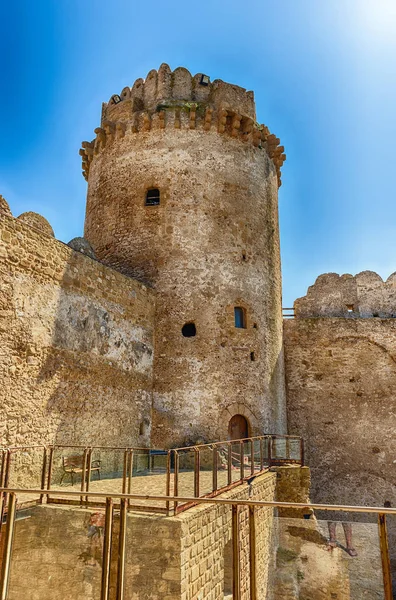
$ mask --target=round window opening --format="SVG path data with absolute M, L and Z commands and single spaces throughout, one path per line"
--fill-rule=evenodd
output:
M 194 337 L 196 334 L 196 327 L 194 323 L 192 322 L 188 322 L 190 323 L 186 323 L 182 328 L 182 335 L 185 337 Z

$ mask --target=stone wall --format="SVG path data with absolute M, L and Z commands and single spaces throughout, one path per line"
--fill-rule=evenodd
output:
M 394 352 L 396 345 L 396 321 L 392 319 L 358 319 L 308 318 L 285 321 L 285 343 L 289 429 L 290 433 L 303 436 L 306 444 L 306 462 L 311 467 L 312 479 L 312 498 L 319 502 L 383 505 L 384 501 L 394 499 L 396 491 L 394 422 L 396 418 L 396 356 Z
M 103 534 L 103 521 L 93 534 L 92 538 L 88 538 L 92 511 L 76 508 L 72 509 L 42 505 L 25 512 L 16 523 L 8 597 L 9 600 L 51 600 L 55 598 L 61 600 L 100 600 Z
M 232 589 L 231 570 L 224 567 L 231 554 L 231 506 L 199 506 L 181 514 L 178 518 L 182 525 L 182 580 L 187 584 L 186 593 L 182 600 L 196 600 L 222 599 L 224 593 Z M 256 508 L 256 546 L 257 568 L 257 598 L 265 598 L 267 590 L 269 565 L 271 553 L 273 516 L 273 509 Z M 270 472 L 254 479 L 249 494 L 249 486 L 245 484 L 221 495 L 222 498 L 252 499 L 269 501 L 274 499 L 276 476 Z M 238 516 L 240 528 L 240 560 L 241 600 L 250 599 L 249 538 L 248 509 L 240 507 Z
M 130 523 L 130 537 L 128 543 L 128 563 L 131 567 L 128 571 L 126 583 L 127 589 L 139 589 L 138 600 L 159 600 L 180 598 L 180 600 L 222 600 L 225 594 L 232 592 L 231 545 L 231 506 L 201 505 L 189 509 L 174 517 L 163 517 L 156 515 L 135 515 Z M 268 580 L 268 572 L 271 555 L 273 511 L 269 509 L 258 509 L 256 516 L 256 549 L 258 577 L 258 598 L 265 598 Z M 251 487 L 250 496 L 248 484 L 243 484 L 217 497 L 226 498 L 273 500 L 276 482 L 274 474 L 268 473 L 255 479 Z M 239 518 L 240 528 L 241 580 L 242 600 L 249 600 L 249 565 L 248 561 L 249 543 L 248 516 L 247 509 L 239 508 Z
M 290 465 L 286 465 L 278 467 L 271 467 L 271 471 L 276 472 L 277 476 L 276 487 L 276 500 L 280 502 L 310 503 L 310 495 L 311 477 L 310 468 L 306 466 L 302 467 L 297 467 Z M 278 515 L 281 517 L 287 517 L 302 518 L 312 512 L 310 509 L 278 508 Z
M 332 548 L 328 545 L 329 531 L 328 522 L 314 519 L 279 518 L 274 520 L 277 533 L 276 567 L 271 587 L 272 595 L 267 600 L 384 600 L 384 591 L 378 529 L 376 523 L 353 523 L 352 528 L 353 547 L 358 555 L 351 557 L 346 550 L 343 527 L 340 522 L 336 527 L 337 546 Z
M 16 220 L 3 209 L 0 216 L 0 401 L 5 418 L 0 419 L 0 440 L 2 445 L 61 444 L 126 445 L 147 445 L 150 439 L 154 313 L 155 309 L 153 292 L 141 284 L 70 248 L 52 237 L 50 225 L 41 217 L 28 212 Z
M 256 509 L 256 537 L 257 599 L 262 600 L 322 600 L 330 598 L 341 600 L 379 600 L 384 598 L 377 524 L 353 522 L 353 544 L 358 556 L 352 557 L 346 552 L 343 529 L 340 522 L 336 528 L 337 546 L 331 550 L 328 544 L 328 524 L 313 517 L 306 519 L 274 517 L 272 509 Z M 232 575 L 231 506 L 201 505 L 188 509 L 176 516 L 132 512 L 127 515 L 125 578 L 124 600 L 220 600 L 232 598 Z M 18 513 L 11 566 L 9 600 L 99 600 L 100 595 L 103 543 L 104 509 L 41 505 Z M 275 489 L 282 500 L 293 501 L 307 499 L 308 470 L 297 467 L 284 467 L 256 478 L 250 487 L 245 483 L 219 496 L 228 499 L 274 500 Z M 248 511 L 240 506 L 239 513 L 240 535 L 240 568 L 242 600 L 250 600 L 250 591 Z M 118 514 L 115 510 L 112 545 L 110 588 L 110 600 L 116 599 L 119 532 Z
M 201 505 L 187 510 L 174 517 L 143 513 L 129 513 L 127 517 L 127 531 L 124 600 L 222 600 L 230 584 L 231 571 L 223 568 L 230 550 L 231 530 L 231 506 Z M 99 600 L 100 590 L 103 532 L 103 510 L 59 507 L 51 505 L 42 505 L 25 512 L 25 519 L 17 521 L 12 563 L 9 600 L 51 600 L 55 597 L 60 600 Z M 258 509 L 256 516 L 256 541 L 258 598 L 265 598 L 272 541 L 272 509 Z M 243 484 L 223 494 L 223 498 L 270 500 L 274 498 L 276 475 L 268 473 L 256 478 L 251 486 L 250 495 L 248 484 Z M 247 510 L 241 507 L 239 516 L 240 530 L 242 600 L 249 599 L 248 533 Z M 119 524 L 116 517 L 112 548 L 111 600 L 115 600 Z
M 394 434 L 396 418 L 396 320 L 392 317 L 394 306 L 392 298 L 394 276 L 390 277 L 385 283 L 375 274 L 365 272 L 354 277 L 329 275 L 321 276 L 305 298 L 299 299 L 295 304 L 297 318 L 284 321 L 284 334 L 289 433 L 303 436 L 306 444 L 306 462 L 310 466 L 312 476 L 311 499 L 317 502 L 381 506 L 388 500 L 394 507 L 396 495 L 396 442 Z M 348 304 L 354 304 L 353 312 L 346 314 L 343 308 Z M 396 554 L 393 546 L 392 551 L 393 568 L 396 572 Z M 392 518 L 390 524 L 390 536 L 396 537 Z M 335 313 L 338 317 L 322 315 Z M 388 316 L 374 317 L 374 313 Z M 366 281 L 366 288 L 361 284 Z

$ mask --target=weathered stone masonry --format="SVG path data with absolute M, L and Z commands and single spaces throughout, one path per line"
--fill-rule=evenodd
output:
M 284 321 L 284 335 L 289 433 L 303 436 L 306 442 L 306 458 L 312 472 L 312 500 L 318 502 L 382 506 L 386 500 L 394 506 L 396 499 L 396 441 L 395 437 L 396 403 L 396 280 L 394 273 L 384 282 L 377 274 L 367 271 L 354 276 L 331 273 L 319 277 L 306 296 L 295 301 L 295 318 Z M 390 548 L 395 548 L 396 532 L 393 519 L 389 519 L 392 543 Z M 396 555 L 393 549 L 393 569 L 396 570 Z
M 365 502 L 380 504 L 395 497 L 396 476 L 395 471 L 396 443 L 394 433 L 396 414 L 396 329 L 395 274 L 385 282 L 375 273 L 365 272 L 356 276 L 329 274 L 320 276 L 305 298 L 298 299 L 295 304 L 296 318 L 284 322 L 289 431 L 304 436 L 307 447 L 307 460 L 312 469 L 313 494 L 316 500 L 327 502 L 343 501 L 351 503 Z M 373 477 L 378 483 L 373 486 Z
M 256 121 L 253 93 L 219 80 L 212 82 L 181 68 L 172 72 L 164 65 L 103 105 L 101 124 L 93 142 L 84 142 L 80 152 L 88 185 L 85 236 L 69 243 L 75 252 L 53 239 L 52 227 L 36 213 L 26 213 L 14 221 L 3 198 L 0 205 L 4 226 L 2 268 L 4 273 L 3 300 L 3 388 L 7 418 L 3 423 L 3 445 L 47 442 L 170 446 L 228 438 L 228 425 L 233 415 L 241 415 L 247 420 L 250 435 L 286 431 L 286 418 L 282 340 L 281 291 L 277 194 L 285 156 L 277 138 Z M 160 199 L 157 205 L 144 204 L 149 189 L 156 189 Z M 244 327 L 235 327 L 234 307 L 243 311 Z M 196 336 L 186 337 L 181 333 L 184 324 L 194 324 Z
M 202 505 L 190 509 L 174 517 L 133 513 L 127 515 L 127 548 L 125 578 L 125 600 L 221 600 L 225 591 L 229 590 L 231 573 L 227 569 L 231 536 L 231 506 Z M 32 509 L 30 519 L 17 522 L 9 600 L 19 600 L 28 594 L 31 600 L 51 600 L 61 594 L 62 600 L 98 600 L 101 583 L 101 539 L 91 542 L 87 537 L 89 518 L 93 510 L 60 508 L 42 505 Z M 273 510 L 264 508 L 257 511 L 256 546 L 258 565 L 257 583 L 259 598 L 266 598 L 273 525 Z M 241 582 L 242 600 L 249 600 L 249 573 L 248 560 L 249 544 L 247 514 L 245 507 L 239 513 L 241 553 Z M 268 473 L 256 478 L 250 491 L 251 498 L 270 501 L 274 498 L 276 474 Z M 113 539 L 113 552 L 111 600 L 116 599 L 114 585 L 117 566 L 118 527 L 116 522 Z M 229 499 L 249 499 L 249 487 L 245 484 L 220 496 Z M 31 585 L 33 577 L 35 583 L 33 591 Z
M 277 138 L 256 121 L 253 93 L 233 85 L 163 65 L 103 104 L 101 122 L 92 141 L 81 144 L 82 168 L 88 184 L 85 236 L 66 245 L 54 239 L 52 228 L 42 216 L 28 212 L 14 220 L 4 199 L 0 195 L 0 439 L 2 445 L 65 444 L 116 446 L 172 446 L 227 438 L 230 419 L 236 415 L 246 417 L 251 435 L 286 431 L 286 371 L 288 432 L 305 437 L 307 462 L 312 468 L 312 498 L 318 502 L 381 505 L 384 501 L 396 502 L 394 422 L 396 415 L 396 274 L 384 281 L 373 272 L 339 276 L 333 273 L 320 276 L 305 297 L 295 301 L 295 319 L 286 321 L 282 333 L 281 288 L 277 196 L 285 154 Z M 227 590 L 229 518 L 220 507 L 197 508 L 172 519 L 136 515 L 133 527 L 143 527 L 127 571 L 132 583 L 150 599 L 178 597 L 187 600 L 220 598 Z M 307 501 L 308 474 L 306 469 L 279 472 L 278 499 L 289 499 L 294 489 Z M 265 510 L 259 526 L 260 587 L 266 589 L 270 519 Z M 77 598 L 90 598 L 100 581 L 91 570 L 80 582 Z M 261 498 L 273 497 L 273 476 L 255 482 Z M 242 526 L 243 598 L 247 593 L 246 526 Z M 152 571 L 147 565 L 161 520 L 165 522 Z M 243 327 L 236 327 L 234 308 L 241 310 Z M 183 336 L 182 327 L 194 324 L 195 335 Z M 147 192 L 156 193 L 158 202 L 146 205 Z M 229 493 L 246 496 L 246 486 Z M 38 507 L 37 514 L 45 517 L 48 508 Z M 154 583 L 144 580 L 144 566 Z M 221 525 L 219 534 L 211 523 Z M 69 512 L 71 526 L 76 515 Z
M 0 401 L 4 417 L 0 421 L 0 437 L 3 445 L 45 444 L 49 443 L 119 445 L 147 445 L 150 439 L 154 313 L 154 293 L 142 284 L 124 276 L 57 241 L 51 235 L 51 228 L 41 216 L 32 214 L 15 219 L 3 210 L 0 216 L 0 364 L 1 374 Z
M 247 418 L 252 435 L 266 431 L 281 432 L 285 430 L 285 401 L 283 375 L 280 268 L 277 193 L 284 156 L 278 140 L 265 126 L 256 124 L 253 93 L 221 81 L 200 85 L 201 74 L 193 77 L 186 69 L 177 69 L 172 73 L 166 64 L 157 71 L 151 71 L 144 82 L 140 79 L 103 107 L 102 123 L 93 142 L 84 142 L 81 152 L 88 189 L 85 235 L 100 260 L 153 286 L 156 291 L 156 339 L 154 364 L 153 443 L 160 446 L 192 442 L 199 438 L 209 440 L 226 438 L 229 418 L 238 413 Z M 241 306 L 246 314 L 246 329 L 234 328 L 234 306 Z M 145 206 L 146 192 L 152 188 L 160 190 L 160 203 L 156 206 Z M 190 321 L 196 325 L 196 337 L 182 337 L 182 326 Z

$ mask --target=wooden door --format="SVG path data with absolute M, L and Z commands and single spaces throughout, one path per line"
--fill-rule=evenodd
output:
M 247 438 L 249 436 L 247 419 L 243 416 L 238 414 L 239 415 L 234 415 L 231 419 L 229 423 L 228 432 L 230 440 L 235 440 Z

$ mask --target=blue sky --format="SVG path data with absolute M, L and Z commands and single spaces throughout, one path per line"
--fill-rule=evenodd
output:
M 186 66 L 192 73 L 203 72 L 255 91 L 258 121 L 265 123 L 281 140 L 287 155 L 279 198 L 281 234 L 284 306 L 291 306 L 294 299 L 302 295 L 320 273 L 330 271 L 355 273 L 370 268 L 385 278 L 396 269 L 396 221 L 394 209 L 396 160 L 396 0 L 248 0 L 244 2 L 207 0 L 191 3 L 175 0 L 144 2 L 109 0 L 18 0 L 3 2 L 0 11 L 1 80 L 0 193 L 7 199 L 15 216 L 28 209 L 45 215 L 63 242 L 83 233 L 86 183 L 81 174 L 80 142 L 93 137 L 93 129 L 99 125 L 101 102 L 166 61 L 171 67 Z

